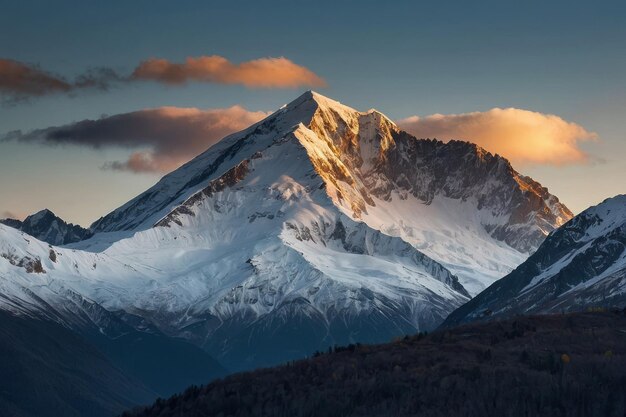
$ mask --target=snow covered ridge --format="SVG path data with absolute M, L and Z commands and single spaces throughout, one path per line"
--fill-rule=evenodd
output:
M 164 177 L 153 187 L 92 225 L 93 238 L 61 247 L 52 246 L 0 225 L 0 307 L 21 314 L 44 316 L 73 326 L 86 321 L 101 323 L 107 311 L 139 317 L 169 335 L 182 337 L 197 343 L 232 370 L 265 365 L 303 356 L 332 344 L 385 341 L 400 335 L 434 328 L 473 295 L 520 264 L 551 230 L 567 220 L 572 214 L 540 185 L 514 171 L 507 161 L 468 143 L 419 140 L 399 130 L 390 120 L 377 111 L 360 112 L 309 91 L 259 123 L 227 137 L 185 165 Z
M 532 256 L 508 276 L 494 284 L 470 302 L 451 314 L 444 325 L 450 326 L 463 322 L 530 313 L 548 313 L 566 311 L 579 311 L 588 308 L 626 308 L 626 195 L 618 195 L 586 210 L 552 233 Z

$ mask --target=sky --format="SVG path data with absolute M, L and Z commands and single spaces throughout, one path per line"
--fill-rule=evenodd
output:
M 242 129 L 310 88 L 360 110 L 378 109 L 415 135 L 471 140 L 510 159 L 516 169 L 542 183 L 576 213 L 626 189 L 626 3 L 615 1 L 584 2 L 574 1 L 436 1 L 233 1 L 223 2 L 189 1 L 0 1 L 0 216 L 22 217 L 46 207 L 65 219 L 85 226 L 145 190 L 167 172 L 194 156 L 229 132 Z

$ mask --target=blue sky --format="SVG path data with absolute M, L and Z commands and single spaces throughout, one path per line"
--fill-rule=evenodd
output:
M 624 2 L 531 1 L 527 2 L 461 2 L 299 1 L 271 2 L 114 1 L 104 2 L 68 1 L 1 1 L 0 58 L 28 63 L 70 79 L 89 68 L 108 67 L 129 75 L 140 61 L 156 56 L 180 63 L 188 57 L 220 55 L 235 63 L 267 57 L 285 57 L 324 78 L 328 85 L 318 91 L 362 111 L 374 107 L 396 120 L 414 115 L 463 113 L 510 107 L 557 115 L 598 135 L 598 140 L 580 145 L 591 157 L 585 162 L 565 165 L 527 164 L 518 169 L 544 184 L 576 212 L 624 190 L 626 143 L 626 9 Z M 94 149 L 70 145 L 53 147 L 36 143 L 4 142 L 0 142 L 0 210 L 23 215 L 46 206 L 69 220 L 86 225 L 154 183 L 160 175 L 101 170 L 106 161 L 125 159 L 131 151 L 115 147 Z M 71 94 L 54 94 L 0 107 L 0 132 L 25 131 L 160 106 L 223 108 L 238 105 L 252 111 L 271 111 L 294 98 L 307 88 L 262 89 L 212 83 L 193 83 L 174 87 L 157 82 L 114 86 L 108 91 L 82 91 Z

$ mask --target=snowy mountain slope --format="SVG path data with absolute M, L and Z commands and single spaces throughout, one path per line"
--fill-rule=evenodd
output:
M 571 217 L 569 210 L 537 183 L 517 173 L 506 160 L 469 143 L 454 141 L 446 144 L 433 140 L 419 140 L 401 131 L 385 116 L 373 110 L 362 113 L 313 92 L 307 92 L 271 116 L 243 131 L 229 136 L 187 164 L 163 178 L 158 184 L 92 225 L 96 237 L 72 246 L 83 250 L 100 251 L 119 239 L 149 228 L 195 193 L 242 161 L 292 133 L 307 151 L 303 158 L 311 161 L 333 202 L 348 216 L 384 233 L 402 238 L 455 273 L 471 294 L 476 293 L 517 266 L 539 245 L 547 233 Z
M 157 220 L 198 190 L 210 180 L 218 177 L 241 161 L 243 155 L 252 155 L 255 151 L 260 151 L 275 139 L 279 140 L 294 129 L 296 125 L 310 117 L 317 105 L 314 100 L 306 100 L 306 94 L 290 104 L 290 108 L 284 107 L 268 117 L 244 130 L 228 136 L 180 168 L 164 176 L 156 185 L 106 216 L 93 223 L 90 228 L 95 232 L 107 232 L 144 230 L 152 226 Z
M 110 332 L 110 313 L 140 318 L 140 324 L 172 336 L 181 336 L 203 347 L 230 369 L 250 368 L 300 357 L 333 344 L 384 341 L 396 336 L 436 327 L 450 312 L 467 301 L 468 296 L 515 267 L 551 228 L 568 218 L 570 212 L 535 182 L 516 173 L 505 160 L 467 143 L 418 140 L 400 130 L 378 111 L 359 112 L 310 91 L 262 121 L 226 138 L 179 169 L 167 175 L 152 188 L 92 225 L 93 237 L 58 249 L 0 226 L 0 280 L 3 308 L 22 315 L 37 313 L 72 326 L 86 322 Z
M 4 225 L 0 225 L 0 308 L 19 318 L 26 328 L 41 326 L 28 323 L 44 321 L 52 328 L 61 327 L 75 338 L 95 349 L 120 371 L 151 390 L 154 396 L 171 394 L 187 386 L 193 379 L 197 383 L 206 382 L 207 378 L 223 375 L 226 370 L 204 351 L 189 343 L 163 334 L 157 327 L 142 318 L 120 311 L 108 310 L 85 294 L 93 293 L 96 298 L 100 292 L 123 292 L 113 280 L 117 275 L 128 281 L 142 272 L 118 262 L 104 254 L 95 254 L 54 247 Z M 59 361 L 73 361 L 71 357 L 64 357 L 59 354 Z M 69 372 L 68 378 L 75 377 Z
M 47 209 L 45 209 L 29 216 L 23 221 L 12 219 L 0 219 L 0 223 L 13 227 L 41 240 L 54 245 L 63 245 L 87 239 L 94 234 L 90 231 L 79 226 L 66 222 Z
M 451 326 L 467 321 L 484 320 L 528 313 L 546 313 L 583 310 L 589 307 L 626 307 L 626 195 L 619 195 L 586 210 L 552 233 L 532 256 L 513 272 L 496 283 L 450 315 L 444 325 Z
M 35 275 L 44 281 L 35 289 L 24 282 L 18 283 L 36 293 L 27 300 L 20 296 L 20 306 L 38 297 L 55 306 L 55 312 L 64 307 L 66 288 L 92 299 L 110 311 L 122 310 L 148 318 L 170 334 L 185 336 L 201 344 L 230 366 L 253 366 L 305 355 L 331 344 L 349 341 L 386 340 L 397 335 L 435 327 L 455 307 L 468 300 L 468 294 L 450 272 L 399 238 L 387 236 L 342 214 L 329 199 L 321 179 L 307 159 L 306 152 L 293 133 L 277 142 L 271 141 L 262 153 L 256 152 L 194 195 L 151 228 L 114 243 L 104 252 L 95 253 L 59 248 L 55 262 L 45 255 L 52 249 L 39 242 L 27 242 L 18 236 L 3 236 L 2 242 L 13 241 L 13 245 L 2 249 L 24 281 Z M 248 358 L 260 343 L 250 332 L 266 337 L 269 333 L 260 331 L 268 326 L 282 331 L 295 320 L 303 326 L 319 328 L 319 338 L 291 348 L 288 352 L 268 348 L 269 357 Z M 40 274 L 19 266 L 25 257 L 40 263 Z M 296 341 L 303 339 L 294 334 L 284 338 Z M 2 292 L 19 294 L 18 288 Z M 219 337 L 226 327 L 231 331 Z
M 252 363 L 251 352 L 260 357 L 263 345 L 269 357 L 261 363 L 271 363 L 276 352 L 277 334 L 282 334 L 279 345 L 287 345 L 294 358 L 331 344 L 360 340 L 382 340 L 420 328 L 425 329 L 442 320 L 450 306 L 462 303 L 467 299 L 465 291 L 448 271 L 400 239 L 386 236 L 338 212 L 327 196 L 312 166 L 306 164 L 299 142 L 293 137 L 275 147 L 271 147 L 249 162 L 249 174 L 233 187 L 213 194 L 202 192 L 202 197 L 192 197 L 185 210 L 176 209 L 148 234 L 170 228 L 188 242 L 200 236 L 212 250 L 199 255 L 207 265 L 204 275 L 216 277 L 217 281 L 197 285 L 218 285 L 218 288 L 200 288 L 188 282 L 184 286 L 209 295 L 193 303 L 183 325 L 190 338 L 209 331 L 205 344 L 210 352 L 215 352 L 217 342 L 224 351 L 217 357 L 231 365 L 233 357 L 244 357 Z M 308 332 L 316 335 L 303 346 L 297 344 Z M 274 170 L 275 165 L 283 167 L 294 176 L 288 177 Z M 114 244 L 110 250 L 133 251 L 127 247 Z M 295 181 L 294 177 L 311 179 L 307 186 Z M 199 320 L 208 310 L 211 319 Z M 196 270 L 195 260 L 188 259 Z M 240 227 L 243 218 L 247 227 Z

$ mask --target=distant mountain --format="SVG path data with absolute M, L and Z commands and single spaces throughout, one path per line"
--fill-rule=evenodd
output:
M 34 214 L 29 216 L 23 221 L 15 219 L 0 219 L 0 223 L 4 224 L 22 231 L 42 241 L 55 245 L 63 245 L 87 239 L 93 235 L 92 232 L 77 225 L 67 223 L 48 209 L 44 209 Z
M 448 327 L 475 320 L 489 320 L 523 314 L 552 313 L 567 311 L 582 311 L 588 308 L 626 307 L 626 195 L 619 195 L 586 210 L 549 235 L 536 252 L 513 272 L 495 283 L 472 300 L 455 311 L 446 320 L 443 326 Z
M 124 413 L 122 417 L 202 417 L 339 416 L 520 417 L 557 417 L 575 416 L 598 417 L 623 417 L 626 412 L 626 381 L 624 377 L 626 366 L 626 316 L 621 313 L 581 314 L 523 317 L 495 323 L 474 324 L 432 334 L 400 338 L 396 342 L 374 346 L 352 345 L 284 366 L 233 375 L 201 387 L 192 387 L 180 394 L 147 407 Z

